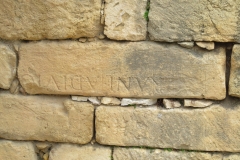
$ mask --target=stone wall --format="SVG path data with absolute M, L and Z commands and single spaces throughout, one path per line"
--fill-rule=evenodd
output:
M 240 160 L 240 43 L 240 0 L 194 0 L 190 1 L 182 0 L 104 0 L 2 0 L 0 7 L 0 159 L 33 160 L 157 160 Z

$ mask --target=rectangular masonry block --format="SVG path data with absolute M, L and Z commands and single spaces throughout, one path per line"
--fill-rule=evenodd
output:
M 64 39 L 84 37 L 91 37 L 98 36 L 102 32 L 103 28 L 100 23 L 101 0 L 1 0 L 0 11 L 0 38 L 4 39 L 13 40 L 19 39 L 28 40 L 53 39 Z
M 3 160 L 38 160 L 37 155 L 35 152 L 35 146 L 32 144 L 34 143 L 28 142 L 12 141 L 6 140 L 0 140 L 0 159 Z
M 96 109 L 96 141 L 101 144 L 107 145 L 124 146 L 141 146 L 161 148 L 188 149 L 187 150 L 215 151 L 240 152 L 240 105 L 230 108 L 226 108 L 220 105 L 212 105 L 214 106 L 203 109 L 196 109 L 192 110 L 186 109 L 164 109 L 157 107 L 140 108 L 140 107 L 135 108 L 133 107 L 101 106 Z
M 67 95 L 100 96 L 127 97 L 162 98 L 195 98 L 218 99 L 224 99 L 226 94 L 225 87 L 225 49 L 218 45 L 214 51 L 208 51 L 195 47 L 191 49 L 187 49 L 174 44 L 161 44 L 154 42 L 121 42 L 99 41 L 87 43 L 83 43 L 71 41 L 61 41 L 57 42 L 45 41 L 40 42 L 23 43 L 20 48 L 20 59 L 18 71 L 18 76 L 23 87 L 29 94 L 60 94 Z
M 230 42 L 240 42 L 240 27 L 239 23 L 240 19 L 239 13 L 240 1 L 238 0 L 226 0 L 222 1 L 218 0 L 193 0 L 189 1 L 185 0 L 151 0 L 150 3 L 149 21 L 148 26 L 148 31 L 152 40 L 159 41 L 165 41 L 169 42 L 180 41 L 207 41 Z
M 73 144 L 60 144 L 58 145 L 54 145 L 51 150 L 49 156 L 49 160 L 111 160 L 112 149 L 110 147 L 106 147 L 98 145 L 90 145 L 92 144 L 81 146 Z
M 237 97 L 240 97 L 240 46 L 239 44 L 235 44 L 232 51 L 231 60 L 230 78 L 229 83 L 229 95 Z
M 70 100 L 66 97 L 46 96 L 31 96 L 11 95 L 7 93 L 0 93 L 0 137 L 2 138 L 18 140 L 31 140 L 46 141 L 63 142 L 67 142 L 83 144 L 90 142 L 93 134 L 93 116 L 94 108 L 91 104 L 87 103 L 74 102 Z

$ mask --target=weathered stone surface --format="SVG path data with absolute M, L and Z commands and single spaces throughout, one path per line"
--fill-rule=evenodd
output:
M 213 101 L 205 100 L 198 100 L 188 99 L 184 99 L 184 106 L 187 107 L 207 107 L 213 104 Z
M 99 144 L 122 146 L 145 146 L 161 148 L 170 148 L 209 151 L 217 151 L 240 152 L 240 146 L 240 105 L 230 108 L 225 107 L 218 105 L 212 105 L 211 107 L 200 109 L 191 110 L 187 109 L 177 109 L 168 110 L 157 107 L 139 108 L 141 107 L 125 107 L 101 106 L 96 109 L 96 140 Z
M 100 105 L 101 104 L 100 100 L 96 97 L 89 97 L 88 99 L 92 104 L 96 105 Z
M 239 13 L 240 1 L 226 0 L 222 1 L 214 0 L 200 0 L 185 1 L 158 0 L 150 1 L 150 9 L 149 16 L 148 31 L 152 40 L 161 41 L 173 42 L 174 41 L 207 41 L 230 42 L 240 42 L 240 36 Z
M 0 115 L 1 119 L 0 124 L 0 137 L 8 139 L 25 140 L 30 140 L 64 142 L 69 142 L 83 144 L 90 142 L 93 134 L 93 116 L 94 108 L 91 104 L 82 102 L 75 102 L 67 99 L 67 97 L 45 96 L 29 96 L 13 95 L 6 93 L 0 93 Z
M 178 44 L 183 47 L 188 48 L 193 48 L 194 46 L 194 42 L 179 42 Z
M 146 10 L 147 0 L 130 0 L 132 1 L 126 0 L 106 0 L 105 3 L 105 22 L 104 33 L 108 38 L 118 40 L 128 40 L 135 41 L 144 40 L 146 39 L 147 31 L 147 22 L 144 18 L 144 14 Z
M 0 43 L 0 88 L 7 89 L 9 89 L 14 78 L 16 74 L 16 55 L 10 48 L 8 45 L 1 42 Z M 0 24 L 1 26 L 1 22 Z
M 19 83 L 18 79 L 14 79 L 9 90 L 11 92 L 9 93 L 16 94 L 19 92 L 19 87 L 20 89 L 19 84 Z
M 18 69 L 18 75 L 21 84 L 28 94 L 64 94 L 90 96 L 134 97 L 139 98 L 195 98 L 218 99 L 224 99 L 226 94 L 225 87 L 225 49 L 221 47 L 217 46 L 214 51 L 203 50 L 198 47 L 187 49 L 175 44 L 161 44 L 154 42 L 122 42 L 122 43 L 106 41 L 97 41 L 88 43 L 84 43 L 69 41 L 61 41 L 57 42 L 47 41 L 23 44 L 20 48 L 20 60 Z
M 114 150 L 113 155 L 113 159 L 116 160 L 222 160 L 223 156 L 224 157 L 222 154 L 216 153 L 210 153 L 196 152 L 192 152 L 184 151 L 186 152 L 178 151 L 180 152 L 172 151 L 166 151 L 158 149 L 145 149 L 127 148 L 123 148 L 115 147 Z M 240 158 L 239 156 L 236 157 Z M 233 159 L 228 159 L 231 160 Z
M 123 98 L 121 101 L 121 106 L 133 105 L 137 105 L 135 104 L 140 105 L 152 105 L 157 103 L 157 99 L 135 99 L 127 98 Z
M 63 1 L 51 0 L 39 0 L 17 1 L 2 0 L 0 7 L 0 38 L 4 39 L 13 40 L 20 39 L 29 40 L 52 39 L 63 39 L 85 37 L 91 37 L 98 36 L 101 31 L 103 30 L 100 24 L 100 20 L 101 0 L 82 0 L 78 1 L 74 0 Z
M 180 102 L 174 100 L 168 99 L 163 99 L 163 103 L 165 108 L 169 109 L 173 108 L 177 108 L 181 107 L 181 106 Z
M 34 145 L 30 142 L 22 142 L 14 141 L 4 140 L 0 140 L 0 159 L 3 160 L 38 160 L 37 155 L 35 153 Z
M 50 153 L 50 155 L 49 160 L 111 160 L 111 148 L 109 147 L 105 147 L 97 145 L 88 145 L 82 146 L 71 144 L 61 144 L 53 147 Z
M 120 105 L 121 103 L 121 102 L 118 98 L 110 97 L 104 97 L 101 99 L 101 103 L 107 105 Z
M 215 47 L 215 43 L 213 42 L 196 42 L 197 46 L 198 46 L 205 49 L 209 50 L 213 50 Z
M 230 78 L 229 83 L 229 95 L 237 97 L 240 97 L 240 45 L 236 44 L 235 44 L 232 51 L 231 62 Z

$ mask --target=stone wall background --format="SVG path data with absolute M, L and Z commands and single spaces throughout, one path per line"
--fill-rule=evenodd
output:
M 74 160 L 78 159 L 115 160 L 149 159 L 154 160 L 164 159 L 217 160 L 240 160 L 240 65 L 239 61 L 240 49 L 240 34 L 239 13 L 240 1 L 228 0 L 194 0 L 190 1 L 182 0 L 171 1 L 167 0 L 128 0 L 44 0 L 2 0 L 0 7 L 0 159 L 35 160 Z

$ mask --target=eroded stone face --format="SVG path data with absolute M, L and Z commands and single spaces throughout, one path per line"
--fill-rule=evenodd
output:
M 169 148 L 193 150 L 213 151 L 217 151 L 240 152 L 240 139 L 239 135 L 240 125 L 240 105 L 230 108 L 226 108 L 220 105 L 214 105 L 208 108 L 191 110 L 187 109 L 176 109 L 168 110 L 155 107 L 144 108 L 103 106 L 98 107 L 96 111 L 96 141 L 101 144 L 107 145 L 124 146 L 143 146 L 161 148 Z
M 240 42 L 240 38 L 239 34 L 240 30 L 239 19 L 239 13 L 240 1 L 236 0 L 226 0 L 222 1 L 214 0 L 193 0 L 191 1 L 181 0 L 174 1 L 170 0 L 152 0 L 150 6 L 148 30 L 151 40 L 173 42 L 178 41 L 207 41 L 230 42 Z
M 111 148 L 109 147 L 105 147 L 97 145 L 87 145 L 81 146 L 73 144 L 61 144 L 53 146 L 49 156 L 49 160 L 111 160 Z
M 101 0 L 69 0 L 65 1 L 49 0 L 34 0 L 22 1 L 2 0 L 0 7 L 0 38 L 4 39 L 13 40 L 19 39 L 28 40 L 53 39 L 63 39 L 85 37 L 92 37 L 97 36 L 102 32 L 102 27 L 100 24 L 100 18 Z
M 63 142 L 67 142 L 83 144 L 90 142 L 93 134 L 93 114 L 94 108 L 91 104 L 82 102 L 75 102 L 70 100 L 66 97 L 48 96 L 29 96 L 13 95 L 6 93 L 0 93 L 0 111 L 1 115 L 0 128 L 0 137 L 2 138 L 18 140 L 31 140 L 46 141 Z
M 105 18 L 105 25 L 104 32 L 107 37 L 111 39 L 120 40 L 128 40 L 135 41 L 144 40 L 146 39 L 147 31 L 147 22 L 144 18 L 144 14 L 146 10 L 147 0 L 130 0 L 132 1 L 126 0 L 106 0 L 105 3 L 105 12 L 104 10 Z
M 97 41 L 88 43 L 84 43 L 68 41 L 53 42 L 49 41 L 22 44 L 20 48 L 20 61 L 18 71 L 18 76 L 23 87 L 29 94 L 65 94 L 72 95 L 95 96 L 125 97 L 164 98 L 195 98 L 218 99 L 224 99 L 226 94 L 225 87 L 225 49 L 221 47 L 217 46 L 214 51 L 207 51 L 195 47 L 191 49 L 187 49 L 175 44 L 161 44 L 154 42 L 121 42 L 123 43 L 104 41 Z
M 35 150 L 34 145 L 30 142 L 11 141 L 8 140 L 0 140 L 0 159 L 3 160 L 38 160 L 37 155 L 35 152 Z
M 237 97 L 240 97 L 240 45 L 236 44 L 235 44 L 232 51 L 231 60 L 230 78 L 229 83 L 229 95 Z
M 9 89 L 14 78 L 16 74 L 16 66 L 17 64 L 16 55 L 14 51 L 10 49 L 10 47 L 8 45 L 1 42 L 0 43 L 0 88 L 7 89 Z
M 114 150 L 113 155 L 113 159 L 116 160 L 161 160 L 222 160 L 222 158 L 225 157 L 221 154 L 217 153 L 206 153 L 200 152 L 178 151 L 180 152 L 172 151 L 166 151 L 158 149 L 145 149 L 127 148 L 123 148 L 115 147 Z M 233 155 L 239 158 L 240 158 L 239 155 L 233 154 L 232 155 L 233 157 Z

